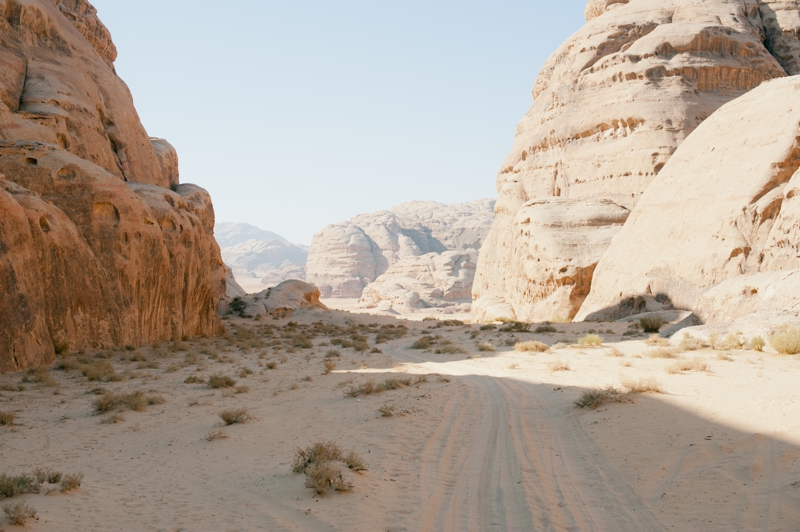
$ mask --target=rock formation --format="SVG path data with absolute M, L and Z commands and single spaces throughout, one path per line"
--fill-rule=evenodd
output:
M 680 146 L 657 179 L 652 183 L 597 267 L 590 294 L 576 318 L 587 319 L 615 317 L 634 312 L 653 299 L 692 311 L 704 322 L 736 319 L 752 312 L 796 308 L 798 300 L 796 270 L 800 270 L 800 101 L 800 75 L 762 84 L 756 89 L 721 108 L 705 122 Z
M 248 295 L 243 298 L 246 304 L 243 314 L 250 317 L 265 316 L 269 315 L 275 318 L 282 318 L 290 316 L 294 311 L 302 309 L 311 309 L 328 310 L 327 306 L 320 302 L 320 291 L 315 285 L 299 280 L 288 280 L 275 287 L 267 289 L 257 294 Z
M 366 286 L 388 271 L 391 266 L 407 258 L 415 258 L 430 253 L 439 254 L 449 250 L 466 250 L 479 248 L 490 228 L 494 202 L 488 198 L 468 203 L 449 205 L 433 202 L 416 201 L 402 204 L 390 210 L 357 216 L 349 221 L 328 226 L 314 236 L 310 247 L 306 271 L 308 280 L 319 286 L 323 297 L 348 298 L 359 298 Z M 412 259 L 409 268 L 414 268 Z
M 92 6 L 83 0 L 0 0 L 0 253 L 0 371 L 14 371 L 53 361 L 56 349 L 116 346 L 223 332 L 216 310 L 225 289 L 225 271 L 213 236 L 214 216 L 209 194 L 194 185 L 178 185 L 177 154 L 165 140 L 149 138 L 140 123 L 127 88 L 113 70 L 116 49 Z
M 700 3 L 683 0 L 589 0 L 586 11 L 587 24 L 558 49 L 545 64 L 533 88 L 533 105 L 517 128 L 515 142 L 497 177 L 498 198 L 494 225 L 481 251 L 473 293 L 473 317 L 478 320 L 490 318 L 483 311 L 514 313 L 507 318 L 556 318 L 576 313 L 582 299 L 572 297 L 584 289 L 564 290 L 559 294 L 534 288 L 547 285 L 549 272 L 571 264 L 579 245 L 566 250 L 568 255 L 547 258 L 548 270 L 528 273 L 516 256 L 538 257 L 536 250 L 524 250 L 516 224 L 520 210 L 543 198 L 559 197 L 574 200 L 608 200 L 631 210 L 685 138 L 718 108 L 770 79 L 783 77 L 797 69 L 798 2 L 790 1 L 709 0 Z M 568 216 L 555 213 L 560 209 L 570 210 L 570 203 L 550 206 L 550 213 L 557 218 Z M 598 245 L 584 257 L 603 255 Z M 584 271 L 589 273 L 592 265 L 584 261 Z M 589 280 L 585 275 L 578 280 L 584 284 Z M 549 306 L 555 314 L 543 311 Z
M 233 270 L 233 274 L 239 285 L 249 293 L 259 292 L 265 288 L 275 286 L 288 279 L 305 279 L 305 269 L 308 253 L 308 247 L 290 243 L 278 234 L 262 230 L 252 225 L 240 223 L 218 223 L 215 229 L 215 235 L 220 246 L 223 260 Z

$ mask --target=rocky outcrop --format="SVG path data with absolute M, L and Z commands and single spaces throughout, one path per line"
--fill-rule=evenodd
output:
M 419 257 L 429 253 L 442 253 L 449 250 L 479 249 L 491 225 L 493 201 L 488 198 L 473 202 L 453 205 L 419 201 L 402 204 L 390 210 L 357 216 L 349 221 L 328 226 L 314 236 L 310 247 L 306 271 L 308 280 L 319 286 L 324 297 L 359 298 L 366 286 L 388 271 L 391 266 L 407 258 Z
M 311 309 L 328 310 L 327 306 L 320 302 L 320 291 L 315 285 L 299 280 L 288 280 L 275 287 L 267 289 L 257 294 L 247 296 L 243 298 L 246 304 L 244 315 L 254 317 L 270 315 L 275 318 L 282 318 L 289 317 L 294 311 L 302 309 Z
M 800 94 L 800 75 L 767 83 L 721 108 L 685 141 L 651 185 L 597 267 L 590 294 L 576 318 L 589 319 L 622 316 L 653 297 L 679 308 L 693 310 L 705 322 L 731 319 L 750 312 L 794 308 L 798 299 L 794 270 L 800 269 Z
M 436 308 L 462 312 L 468 311 L 471 301 L 471 294 L 478 251 L 474 250 L 447 251 L 440 254 L 433 253 L 412 257 L 407 257 L 390 266 L 388 270 L 364 288 L 360 302 L 361 306 L 369 309 L 376 308 L 385 312 L 393 311 L 402 314 L 411 313 L 423 309 Z
M 0 0 L 0 175 L 0 371 L 14 371 L 53 361 L 56 350 L 135 345 L 185 336 L 220 334 L 223 330 L 215 309 L 225 290 L 225 271 L 213 236 L 214 214 L 208 193 L 196 186 L 178 184 L 177 156 L 166 141 L 150 140 L 139 121 L 127 88 L 112 70 L 116 49 L 91 5 L 81 0 Z
M 512 287 L 505 301 L 509 307 L 498 301 L 475 309 L 472 316 L 481 321 L 491 321 L 500 316 L 525 321 L 568 320 L 574 317 L 589 292 L 594 268 L 631 212 L 609 200 L 575 200 L 563 198 L 546 198 L 528 202 L 517 211 L 512 226 L 511 244 L 512 250 L 509 266 L 502 274 L 507 277 L 506 286 Z
M 574 200 L 605 199 L 631 210 L 685 138 L 718 108 L 770 79 L 783 77 L 792 69 L 793 51 L 769 53 L 771 49 L 791 50 L 792 21 L 798 10 L 797 2 L 760 2 L 721 0 L 690 2 L 686 0 L 591 0 L 587 6 L 587 23 L 548 59 L 533 87 L 533 105 L 518 126 L 514 145 L 497 175 L 498 200 L 493 228 L 481 250 L 473 298 L 492 300 L 492 306 L 509 304 L 516 312 L 521 300 L 529 307 L 540 302 L 538 293 L 524 294 L 511 271 L 515 254 L 520 254 L 515 223 L 518 213 L 528 202 L 555 196 Z M 564 308 L 569 302 L 564 298 L 554 308 Z M 780 45 L 779 33 L 790 44 Z M 525 256 L 536 257 L 534 251 L 524 251 Z M 487 307 L 482 301 L 474 309 Z M 767 13 L 771 5 L 775 15 Z
M 249 293 L 261 292 L 264 288 L 275 286 L 286 280 L 292 279 L 305 280 L 305 269 L 308 253 L 308 247 L 290 243 L 278 234 L 262 230 L 252 225 L 239 223 L 221 223 L 216 226 L 215 232 L 225 264 L 231 267 L 238 284 Z

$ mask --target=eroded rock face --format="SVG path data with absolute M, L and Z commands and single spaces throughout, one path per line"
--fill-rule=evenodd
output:
M 515 221 L 518 211 L 529 202 L 543 198 L 607 199 L 630 210 L 685 138 L 715 110 L 767 80 L 786 76 L 786 68 L 792 70 L 793 52 L 771 54 L 769 48 L 792 49 L 791 44 L 781 45 L 779 35 L 791 43 L 791 23 L 798 10 L 798 2 L 759 3 L 745 0 L 713 0 L 698 2 L 683 0 L 634 0 L 627 2 L 592 0 L 587 7 L 587 24 L 558 49 L 545 64 L 532 90 L 534 103 L 517 128 L 515 142 L 497 177 L 498 198 L 494 225 L 481 251 L 473 298 L 491 298 L 495 305 L 508 303 L 517 311 L 517 301 L 526 301 L 513 277 L 506 276 L 519 250 L 515 236 Z M 765 15 L 771 5 L 777 15 Z
M 247 305 L 245 311 L 247 316 L 269 315 L 276 318 L 289 317 L 295 310 L 306 309 L 328 310 L 327 306 L 320 302 L 320 291 L 315 285 L 299 280 L 288 280 L 275 287 L 267 289 L 257 294 L 249 295 L 243 298 Z
M 127 88 L 112 70 L 116 49 L 92 6 L 81 0 L 0 0 L 0 6 L 0 215 L 0 371 L 14 371 L 53 361 L 56 347 L 75 349 L 116 346 L 223 332 L 215 308 L 225 292 L 225 271 L 213 236 L 214 216 L 210 198 L 202 188 L 178 183 L 177 154 L 167 142 L 149 138 L 140 123 Z
M 677 308 L 693 310 L 706 322 L 734 318 L 729 312 L 748 312 L 792 308 L 787 299 L 797 300 L 800 296 L 792 289 L 778 297 L 763 297 L 776 286 L 795 287 L 794 276 L 774 278 L 764 272 L 787 272 L 800 269 L 800 101 L 800 75 L 767 83 L 723 107 L 699 127 L 681 146 L 643 197 L 597 267 L 590 294 L 578 315 L 578 320 L 619 316 L 631 312 L 639 299 L 654 298 L 669 301 Z M 732 297 L 740 289 L 749 293 Z
M 419 257 L 429 253 L 442 253 L 449 250 L 465 250 L 479 248 L 491 225 L 493 201 L 488 198 L 469 203 L 449 205 L 434 202 L 411 202 L 400 205 L 390 210 L 357 216 L 349 221 L 329 226 L 315 235 L 310 246 L 306 270 L 307 280 L 319 286 L 324 297 L 347 298 L 360 298 L 364 288 L 383 274 L 393 265 L 407 258 Z
M 503 273 L 507 278 L 507 286 L 513 287 L 506 299 L 513 310 L 509 317 L 528 322 L 572 319 L 589 293 L 593 272 L 598 262 L 630 214 L 629 210 L 608 200 L 574 200 L 562 198 L 547 198 L 528 202 L 516 213 L 513 224 L 511 260 L 509 266 Z M 483 305 L 472 313 L 479 320 L 489 321 L 496 318 L 497 310 L 491 305 Z M 487 309 L 489 314 L 482 313 L 481 308 Z M 508 315 L 508 308 L 501 312 Z

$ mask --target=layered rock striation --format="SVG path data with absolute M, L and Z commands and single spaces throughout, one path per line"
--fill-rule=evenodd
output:
M 550 272 L 569 265 L 581 247 L 572 246 L 566 255 L 543 257 L 519 241 L 519 211 L 544 198 L 611 201 L 621 208 L 632 209 L 687 136 L 721 106 L 767 81 L 795 73 L 797 66 L 798 1 L 711 0 L 697 3 L 681 0 L 589 0 L 586 11 L 587 24 L 559 48 L 547 61 L 533 87 L 533 105 L 517 128 L 514 144 L 497 177 L 498 198 L 493 227 L 481 251 L 473 292 L 473 317 L 481 321 L 502 308 L 509 319 L 551 319 L 575 315 L 582 300 L 572 295 L 585 290 L 587 275 L 575 277 L 575 290 L 562 290 L 561 296 L 535 287 L 548 285 Z M 556 219 L 568 216 L 571 204 L 552 205 L 548 213 Z M 547 261 L 550 266 L 539 273 L 525 266 L 535 258 Z M 601 245 L 593 244 L 592 252 L 582 256 L 602 257 Z M 530 258 L 523 262 L 515 259 L 521 255 Z M 587 273 L 593 267 L 583 261 Z M 488 315 L 482 309 L 494 309 Z M 549 306 L 553 313 L 543 311 Z
M 55 350 L 118 346 L 223 332 L 216 308 L 225 291 L 225 270 L 213 235 L 214 215 L 209 195 L 200 187 L 179 184 L 177 153 L 164 139 L 150 139 L 138 119 L 130 93 L 113 69 L 116 49 L 94 8 L 84 0 L 0 0 L 0 267 L 0 371 L 14 371 L 54 361 Z

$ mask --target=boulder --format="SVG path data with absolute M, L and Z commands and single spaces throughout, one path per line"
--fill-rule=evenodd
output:
M 679 308 L 693 310 L 705 321 L 727 320 L 752 311 L 794 308 L 797 295 L 794 271 L 800 267 L 800 75 L 766 83 L 718 110 L 683 143 L 642 198 L 596 268 L 590 294 L 576 319 L 602 319 L 636 312 L 634 302 L 641 298 L 658 298 Z
M 327 306 L 320 302 L 320 291 L 315 285 L 299 280 L 288 280 L 273 288 L 270 288 L 254 295 L 249 295 L 243 298 L 247 304 L 245 311 L 246 315 L 255 316 L 260 315 L 264 316 L 268 315 L 277 318 L 289 317 L 294 311 L 302 309 L 311 309 L 328 310 Z
M 587 24 L 564 43 L 546 62 L 532 89 L 533 105 L 518 126 L 514 143 L 497 176 L 498 197 L 493 227 L 481 250 L 473 297 L 507 302 L 524 316 L 531 314 L 518 303 L 531 304 L 524 292 L 530 282 L 520 282 L 507 272 L 513 269 L 514 255 L 519 253 L 516 222 L 517 214 L 528 202 L 550 197 L 578 200 L 606 199 L 631 210 L 685 138 L 721 106 L 767 81 L 786 76 L 793 68 L 794 54 L 792 46 L 792 30 L 799 2 L 760 2 L 736 0 L 636 0 L 632 1 L 590 0 L 586 9 Z

